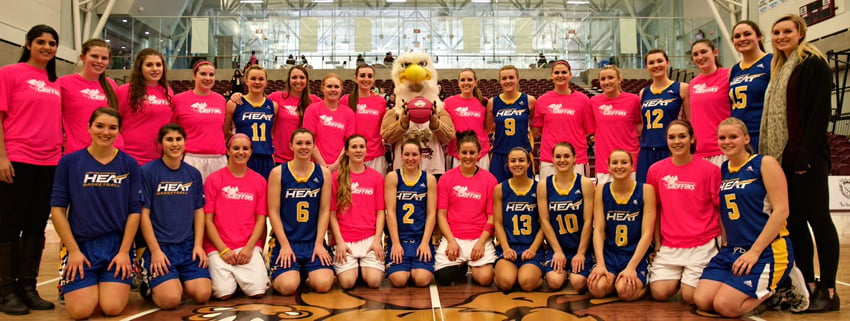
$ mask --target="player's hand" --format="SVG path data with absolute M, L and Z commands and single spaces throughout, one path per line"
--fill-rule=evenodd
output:
M 446 252 L 447 257 L 450 262 L 454 262 L 461 254 L 461 250 L 457 242 L 453 240 L 448 240 L 448 242 Z
M 517 253 L 512 248 L 508 247 L 504 247 L 502 257 L 507 260 L 512 261 L 516 261 L 517 259 Z
M 554 271 L 559 272 L 563 271 L 564 268 L 566 263 L 566 257 L 562 251 L 557 251 L 556 253 L 555 251 L 551 260 L 551 264 Z
M 588 278 L 588 284 L 596 284 L 598 280 L 602 278 L 603 277 L 607 276 L 608 272 L 604 265 L 605 264 L 599 264 L 597 261 L 597 264 L 592 270 Z
M 242 93 L 238 92 L 234 93 L 233 93 L 230 98 L 230 101 L 237 105 L 241 105 L 242 103 Z
M 84 279 L 84 266 L 91 268 L 91 263 L 85 256 L 82 252 L 78 251 L 69 251 L 68 258 L 65 268 L 64 274 L 65 280 L 74 281 L 78 273 L 80 275 L 80 279 Z
M 760 254 L 750 250 L 741 255 L 732 265 L 732 270 L 733 274 L 737 276 L 741 276 L 748 275 L 751 271 L 752 267 L 757 263 L 760 256 Z
M 150 267 L 154 277 L 162 276 L 168 273 L 168 266 L 170 265 L 170 261 L 162 250 L 158 250 L 156 251 L 151 251 L 151 260 Z
M 636 271 L 637 270 L 626 267 L 623 271 L 621 271 L 617 277 L 617 281 L 623 280 L 626 292 L 634 292 L 642 287 L 642 282 L 638 279 Z
M 328 266 L 332 265 L 333 262 L 331 257 L 327 250 L 323 245 L 318 245 L 320 246 L 314 246 L 314 249 L 312 255 L 312 261 L 314 261 L 318 258 L 323 266 Z
M 402 261 L 403 256 L 404 252 L 403 247 L 400 245 L 393 245 L 391 248 L 390 258 L 394 264 L 400 264 Z
M 428 262 L 431 260 L 432 256 L 431 250 L 429 244 L 426 242 L 422 242 L 417 249 L 417 256 L 420 261 L 424 262 Z
M 133 270 L 129 256 L 129 253 L 124 253 L 120 252 L 112 259 L 107 268 L 107 271 L 115 268 L 114 277 L 117 278 L 120 276 L 122 280 L 129 278 L 132 274 Z
M 13 183 L 13 179 L 15 175 L 14 169 L 8 157 L 0 157 L 0 181 L 11 184 Z
M 470 260 L 475 261 L 483 257 L 485 253 L 485 244 L 479 238 L 479 240 L 472 249 L 471 253 L 470 254 Z
M 290 245 L 285 245 L 281 244 L 281 246 L 278 258 L 275 264 L 277 264 L 281 267 L 285 269 L 290 267 L 295 260 L 295 256 Z
M 352 252 L 344 242 L 336 243 L 335 259 L 337 263 L 342 264 L 346 263 L 347 261 L 346 257 L 348 254 L 352 254 Z
M 522 256 L 521 255 L 522 260 L 530 260 L 536 257 L 537 253 L 537 252 L 530 249 L 526 249 L 528 250 L 523 251 Z
M 585 269 L 585 265 L 586 259 L 585 255 L 576 253 L 578 254 L 574 255 L 571 261 L 571 265 L 572 273 L 578 273 L 584 270 Z
M 375 237 L 375 241 L 373 241 L 371 247 L 370 245 L 370 250 L 374 252 L 376 259 L 380 262 L 384 262 L 385 260 L 385 251 L 382 244 L 380 239 Z
M 253 252 L 253 247 L 251 246 L 245 246 L 237 253 L 236 254 L 236 264 L 241 265 L 247 264 L 250 262 Z
M 196 246 L 193 250 L 192 259 L 193 261 L 197 261 L 199 262 L 198 267 L 203 268 L 207 268 L 208 266 L 208 258 L 202 247 L 198 246 Z

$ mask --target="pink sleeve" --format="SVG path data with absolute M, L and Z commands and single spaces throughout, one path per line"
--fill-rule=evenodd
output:
M 721 181 L 721 173 L 720 168 L 712 164 L 711 163 L 712 170 L 712 174 L 710 178 L 710 189 L 709 193 L 711 194 L 711 198 L 715 207 L 719 207 L 719 193 Z
M 493 211 L 493 197 L 495 188 L 498 184 L 494 185 L 492 184 L 488 184 L 489 186 L 485 194 L 486 195 L 484 200 L 485 204 L 484 203 L 485 212 L 487 216 L 491 216 L 494 214 Z
M 11 99 L 10 92 L 13 88 L 13 84 L 11 80 L 12 73 L 8 71 L 8 67 L 6 68 L 0 69 L 0 87 L 0 112 L 7 113 L 6 118 L 8 118 L 9 103 Z
M 544 124 L 544 121 L 546 108 L 541 108 L 547 99 L 545 94 L 536 100 L 534 113 L 533 115 L 531 127 L 535 128 L 542 128 Z
M 446 173 L 438 182 L 438 192 L 437 205 L 437 209 L 441 209 L 445 210 L 448 209 L 449 195 L 449 191 L 451 184 L 451 178 L 450 173 Z
M 303 127 L 312 132 L 315 136 L 316 132 L 316 128 L 317 124 L 316 119 L 316 112 L 317 104 L 312 104 L 304 111 L 303 122 Z
M 344 138 L 346 139 L 351 136 L 355 133 L 355 128 L 356 124 L 355 117 L 354 113 L 346 106 L 339 105 L 341 106 L 337 108 L 345 108 L 346 111 L 345 116 L 346 117 L 345 134 Z
M 204 198 L 205 196 L 204 212 L 208 214 L 214 214 L 215 210 L 216 197 L 216 193 L 218 184 L 218 175 L 211 174 L 208 178 L 206 182 L 204 182 Z
M 583 122 L 585 129 L 585 134 L 594 134 L 596 129 L 595 126 L 595 120 L 593 110 L 591 106 L 590 101 L 586 96 L 583 96 L 580 103 L 584 105 L 583 110 Z
M 268 216 L 267 206 L 267 184 L 265 180 L 259 174 L 254 178 L 258 179 L 256 183 L 258 190 L 257 194 L 259 195 L 257 204 L 256 209 L 256 215 L 261 216 Z

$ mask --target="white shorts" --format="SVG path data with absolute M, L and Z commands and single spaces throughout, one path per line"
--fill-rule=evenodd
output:
M 366 166 L 375 170 L 379 172 L 382 176 L 386 176 L 387 164 L 386 159 L 383 155 L 370 160 L 365 162 Z
M 675 248 L 667 247 L 662 245 L 656 255 L 649 268 L 650 272 L 649 282 L 668 280 L 680 280 L 682 284 L 694 287 L 696 286 L 702 274 L 703 270 L 714 256 L 718 253 L 716 239 L 712 239 L 705 244 L 691 248 Z
M 477 267 L 486 265 L 495 262 L 497 258 L 493 242 L 488 242 L 485 244 L 484 255 L 476 261 L 470 261 L 470 255 L 473 248 L 478 241 L 478 239 L 467 240 L 461 239 L 456 239 L 457 242 L 460 248 L 460 254 L 455 261 L 449 261 L 446 252 L 448 244 L 447 238 L 443 237 L 436 251 L 435 258 L 435 270 L 439 270 L 446 267 L 453 266 L 457 266 L 467 262 L 469 267 Z
M 702 158 L 707 161 L 708 161 L 717 166 L 720 167 L 724 161 L 728 160 L 728 156 L 720 154 L 722 155 L 711 156 L 713 157 L 708 157 Z
M 222 259 L 217 251 L 211 252 L 208 256 L 209 271 L 211 276 L 212 290 L 212 295 L 217 298 L 223 297 L 233 294 L 238 286 L 248 296 L 255 296 L 265 294 L 269 286 L 269 280 L 263 256 L 259 247 L 254 247 L 251 260 L 248 264 L 240 265 L 232 265 L 228 264 Z M 242 248 L 231 250 L 238 253 Z
M 183 161 L 199 170 L 204 181 L 212 173 L 226 166 L 227 164 L 227 160 L 225 155 L 211 155 L 197 154 L 185 153 Z
M 346 242 L 346 244 L 352 253 L 346 253 L 346 262 L 341 264 L 334 261 L 334 267 L 336 274 L 338 274 L 359 267 L 366 267 L 384 271 L 385 267 L 385 264 L 377 259 L 376 254 L 370 248 L 374 239 L 374 235 L 370 237 L 356 242 Z M 341 255 L 341 253 L 336 253 L 333 255 Z
M 555 170 L 553 164 L 549 162 L 545 162 L 541 161 L 539 171 L 539 179 L 541 181 L 547 177 L 555 174 Z M 589 172 L 588 168 L 588 164 L 575 164 L 573 168 L 573 172 L 577 174 L 581 174 L 582 176 L 586 176 L 585 173 Z
M 598 171 L 595 175 L 596 178 L 595 183 L 596 186 L 601 186 L 608 182 L 612 182 L 613 181 L 613 177 L 608 173 L 598 173 Z M 636 180 L 636 173 L 632 172 L 630 176 L 632 180 Z
M 489 170 L 490 160 L 490 156 L 488 155 L 484 155 L 478 160 L 477 165 L 480 168 L 485 170 Z M 461 163 L 459 159 L 451 156 L 450 161 L 451 161 L 450 168 L 454 168 L 458 167 L 462 164 Z

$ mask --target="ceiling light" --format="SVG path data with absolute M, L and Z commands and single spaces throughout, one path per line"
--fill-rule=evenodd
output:
M 313 3 L 333 3 L 333 0 L 312 0 Z
M 387 3 L 402 3 L 406 2 L 406 0 L 386 0 Z
M 264 2 L 264 0 L 240 0 L 240 3 L 245 4 L 260 4 Z
M 472 3 L 489 3 L 492 1 L 488 0 L 471 0 Z
M 570 0 L 566 1 L 567 4 L 580 5 L 585 5 L 590 3 L 590 1 L 584 0 Z
M 129 21 L 127 19 L 123 19 L 121 20 L 123 23 L 127 23 Z

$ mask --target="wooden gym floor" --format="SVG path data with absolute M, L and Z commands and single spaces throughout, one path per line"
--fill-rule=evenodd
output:
M 354 320 L 408 320 L 412 321 L 449 320 L 512 320 L 535 321 L 572 320 L 710 320 L 695 313 L 694 309 L 679 302 L 638 301 L 630 303 L 590 299 L 587 295 L 578 295 L 569 289 L 556 292 L 502 292 L 493 287 L 481 287 L 470 283 L 446 287 L 412 288 L 395 289 L 386 282 L 380 289 L 355 288 L 346 292 L 336 288 L 326 294 L 304 292 L 290 298 L 270 293 L 261 299 L 238 297 L 228 301 L 213 301 L 204 305 L 195 305 L 189 300 L 174 311 L 159 311 L 152 302 L 141 299 L 137 292 L 132 292 L 130 302 L 122 315 L 114 318 L 107 318 L 97 315 L 92 319 L 109 320 L 229 320 L 324 320 L 331 321 Z M 757 316 L 746 316 L 742 320 L 850 320 L 850 232 L 850 214 L 833 215 L 842 241 L 837 290 L 842 299 L 841 311 L 822 314 L 794 314 L 787 312 L 769 311 Z M 58 238 L 48 225 L 46 248 L 43 257 L 38 289 L 44 298 L 53 302 L 57 302 L 58 262 Z M 53 311 L 36 311 L 24 316 L 10 316 L 0 313 L 1 320 L 68 320 L 64 305 L 59 304 Z

